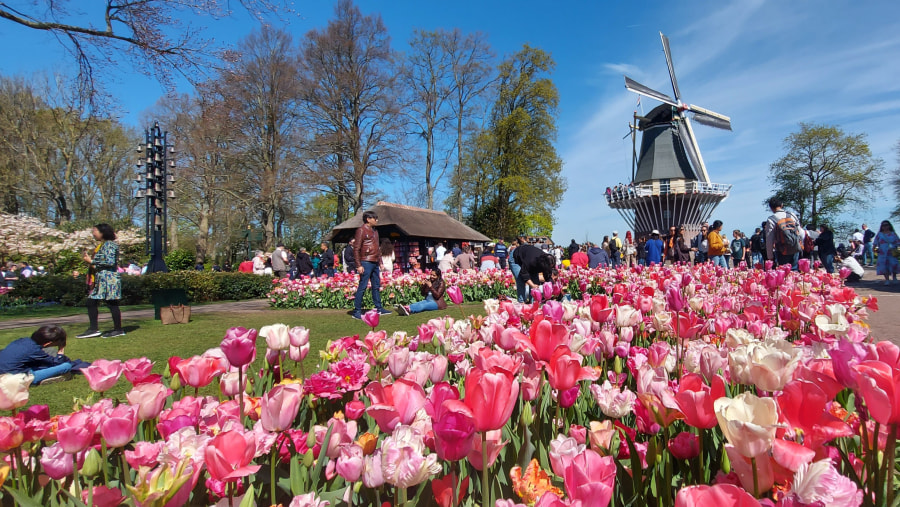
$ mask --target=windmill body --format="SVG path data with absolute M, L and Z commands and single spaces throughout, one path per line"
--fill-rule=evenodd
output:
M 634 115 L 631 134 L 634 141 L 637 131 L 641 133 L 640 150 L 633 153 L 632 177 L 631 185 L 618 186 L 607 193 L 607 204 L 620 214 L 638 236 L 647 235 L 653 230 L 666 231 L 671 227 L 685 226 L 687 233 L 697 233 L 703 221 L 708 221 L 714 210 L 729 194 L 732 185 L 711 182 L 692 129 L 691 118 L 698 123 L 720 129 L 731 130 L 731 123 L 728 117 L 698 106 L 683 103 L 675 76 L 668 39 L 660 33 L 674 93 L 674 98 L 645 86 L 625 76 L 626 89 L 663 103 L 644 116 Z

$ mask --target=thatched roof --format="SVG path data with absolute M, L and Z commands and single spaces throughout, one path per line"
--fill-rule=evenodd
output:
M 393 238 L 405 236 L 409 237 L 478 242 L 488 242 L 489 238 L 449 216 L 444 212 L 390 203 L 382 201 L 368 209 L 377 213 L 379 219 L 376 228 L 379 232 L 380 236 Z M 362 212 L 331 229 L 329 240 L 334 242 L 346 243 L 353 237 L 355 230 L 362 225 Z

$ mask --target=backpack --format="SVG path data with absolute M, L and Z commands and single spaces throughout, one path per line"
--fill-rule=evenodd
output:
M 805 254 L 809 254 L 813 252 L 815 247 L 815 241 L 810 234 L 806 234 L 803 241 L 803 251 Z
M 619 251 L 621 243 L 621 242 L 620 238 L 615 237 L 610 240 L 608 245 L 610 253 L 614 255 Z
M 787 256 L 797 254 L 801 249 L 801 235 L 799 223 L 792 214 L 785 212 L 785 217 L 780 219 L 773 215 L 775 237 L 774 246 L 776 251 L 782 255 Z
M 761 234 L 756 235 L 755 244 L 757 253 L 758 252 L 764 252 L 766 251 L 765 244 L 765 234 L 763 233 L 759 233 Z

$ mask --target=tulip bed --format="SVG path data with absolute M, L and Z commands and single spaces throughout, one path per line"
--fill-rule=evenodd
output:
M 337 273 L 334 277 L 312 278 L 304 277 L 296 280 L 280 279 L 273 280 L 273 289 L 268 295 L 272 308 L 304 308 L 351 309 L 359 278 L 355 273 Z M 492 270 L 487 272 L 476 272 L 446 273 L 444 278 L 448 285 L 460 287 L 466 302 L 478 302 L 503 296 L 515 298 L 515 281 L 510 271 Z M 383 304 L 386 308 L 391 308 L 395 305 L 407 305 L 423 299 L 418 287 L 428 278 L 426 273 L 403 273 L 397 271 L 382 274 L 381 293 Z M 364 299 L 364 307 L 373 307 L 371 291 L 367 290 Z
M 563 284 L 580 286 L 584 296 L 574 301 L 557 301 L 565 286 L 546 285 L 531 306 L 496 299 L 484 300 L 485 315 L 436 318 L 420 326 L 416 334 L 380 332 L 377 313 L 365 316 L 371 333 L 328 341 L 315 372 L 304 372 L 297 364 L 309 353 L 309 331 L 276 324 L 258 331 L 232 327 L 219 346 L 193 358 L 172 358 L 164 375 L 152 375 L 150 360 L 97 361 L 85 372 L 92 389 L 103 394 L 123 376 L 134 386 L 121 404 L 108 399 L 50 419 L 44 406 L 14 412 L 27 404 L 27 376 L 5 376 L 0 383 L 0 409 L 15 411 L 0 420 L 0 449 L 5 453 L 3 502 L 12 497 L 24 505 L 285 505 L 296 506 L 349 505 L 652 506 L 896 506 L 896 446 L 900 409 L 900 348 L 870 335 L 865 319 L 878 301 L 858 295 L 837 277 L 820 271 L 724 270 L 707 266 L 575 272 Z M 219 397 L 197 397 L 197 390 L 215 382 L 221 387 Z M 256 358 L 256 340 L 266 340 L 266 358 Z

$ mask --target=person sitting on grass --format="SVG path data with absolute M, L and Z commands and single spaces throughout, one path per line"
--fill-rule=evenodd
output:
M 446 287 L 442 277 L 441 271 L 435 270 L 430 273 L 429 278 L 420 287 L 420 291 L 425 298 L 424 300 L 408 305 L 397 305 L 398 314 L 405 316 L 426 311 L 442 310 L 448 308 L 445 299 Z
M 67 339 L 66 333 L 61 327 L 53 325 L 47 325 L 41 327 L 28 338 L 21 338 L 12 342 L 0 351 L 0 374 L 30 373 L 33 377 L 33 385 L 53 383 L 71 378 L 71 371 L 89 365 L 81 361 L 73 361 L 64 355 Z M 54 347 L 58 349 L 57 354 L 47 350 Z

